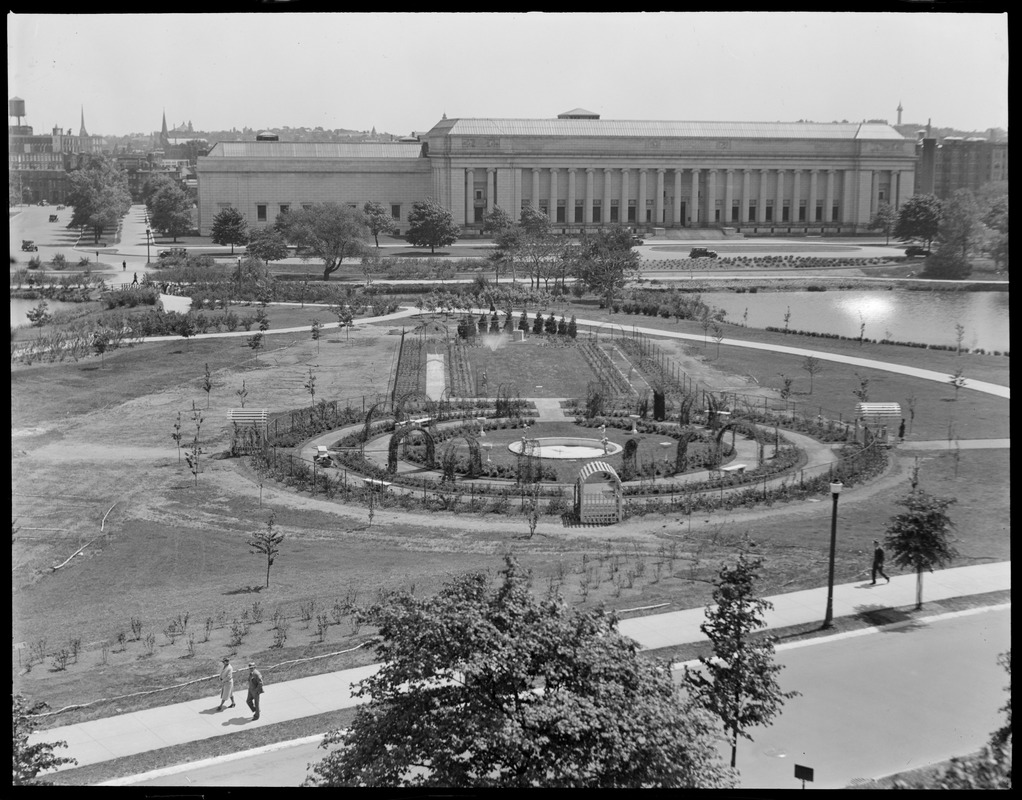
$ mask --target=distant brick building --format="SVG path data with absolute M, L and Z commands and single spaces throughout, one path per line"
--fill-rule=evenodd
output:
M 939 144 L 935 138 L 922 137 L 917 144 L 918 163 L 917 170 L 917 191 L 946 199 L 959 189 L 977 190 L 987 182 L 1008 181 L 1008 143 L 988 140 L 982 137 L 944 137 Z
M 206 235 L 218 210 L 234 206 L 254 228 L 271 224 L 283 210 L 329 201 L 360 207 L 369 199 L 387 205 L 399 227 L 405 227 L 412 203 L 430 196 L 444 205 L 467 233 L 481 231 L 483 215 L 497 205 L 516 216 L 524 206 L 539 207 L 563 233 L 602 226 L 728 228 L 755 234 L 854 234 L 864 231 L 881 201 L 897 207 L 915 193 L 915 143 L 886 123 L 801 123 L 697 122 L 603 120 L 582 108 L 549 119 L 443 119 L 415 142 L 333 144 L 268 141 L 218 143 L 197 164 L 200 231 Z

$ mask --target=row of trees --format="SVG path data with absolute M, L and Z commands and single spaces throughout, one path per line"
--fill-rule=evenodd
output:
M 233 208 L 222 209 L 214 218 L 211 228 L 211 238 L 214 243 L 233 247 L 247 244 L 248 254 L 267 262 L 287 258 L 289 245 L 295 246 L 302 257 L 314 257 L 323 261 L 323 279 L 327 280 L 346 260 L 369 257 L 368 243 L 370 236 L 379 248 L 378 235 L 395 232 L 398 226 L 382 203 L 370 201 L 360 209 L 334 203 L 318 204 L 280 214 L 272 225 L 251 233 L 241 212 Z M 407 241 L 414 246 L 435 248 L 453 244 L 461 233 L 451 214 L 433 199 L 414 204 L 409 217 L 410 226 L 406 234 Z
M 107 229 L 116 227 L 121 218 L 126 214 L 131 204 L 131 197 L 128 187 L 126 174 L 113 162 L 101 156 L 92 156 L 78 169 L 68 174 L 69 190 L 66 201 L 72 208 L 72 216 L 68 227 L 89 228 L 93 231 L 94 242 L 98 243 Z
M 881 203 L 869 226 L 873 230 L 882 230 L 889 239 L 891 235 L 904 242 L 923 241 L 929 251 L 935 242 L 938 247 L 926 264 L 925 275 L 937 278 L 965 278 L 971 273 L 970 254 L 978 245 L 984 245 L 998 267 L 1006 266 L 1008 261 L 1008 197 L 1006 184 L 994 183 L 975 195 L 967 189 L 958 190 L 948 199 L 943 201 L 931 194 L 913 196 L 897 211 L 887 203 Z

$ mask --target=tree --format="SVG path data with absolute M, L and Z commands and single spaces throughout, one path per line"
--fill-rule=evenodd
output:
M 264 261 L 268 264 L 272 261 L 279 261 L 289 256 L 289 250 L 286 241 L 280 231 L 272 227 L 267 227 L 253 232 L 248 240 L 247 253 L 254 258 Z
M 271 513 L 268 519 L 265 531 L 256 532 L 248 542 L 249 546 L 253 548 L 250 552 L 254 554 L 260 554 L 266 557 L 266 585 L 268 589 L 271 568 L 279 551 L 279 547 L 284 539 L 284 532 L 275 529 L 275 515 Z
M 810 377 L 810 396 L 813 392 L 813 388 L 814 376 L 822 371 L 823 367 L 822 363 L 816 356 L 808 356 L 803 360 L 802 369 L 808 373 Z
M 576 277 L 581 280 L 590 290 L 602 295 L 604 307 L 611 307 L 616 291 L 624 286 L 626 280 L 633 276 L 638 267 L 638 255 L 632 248 L 630 232 L 624 228 L 615 228 L 609 230 L 592 233 L 583 232 L 579 242 L 578 254 L 574 266 Z
M 512 281 L 516 279 L 515 265 L 521 249 L 522 231 L 515 223 L 511 216 L 499 206 L 494 206 L 492 210 L 483 215 L 483 233 L 492 234 L 496 250 L 489 257 L 495 268 L 495 283 L 499 283 L 499 267 L 505 265 L 510 268 Z
M 168 181 L 158 189 L 147 204 L 151 226 L 164 235 L 170 235 L 175 243 L 178 237 L 187 233 L 194 228 L 192 213 L 192 202 L 185 191 L 172 181 Z
M 324 261 L 323 281 L 329 280 L 329 275 L 337 271 L 345 258 L 359 258 L 365 251 L 369 231 L 363 211 L 334 203 L 324 203 L 279 215 L 275 225 L 287 240 L 306 253 Z
M 69 189 L 65 204 L 72 206 L 73 210 L 69 227 L 89 227 L 93 230 L 94 242 L 98 243 L 105 230 L 115 226 L 130 208 L 131 198 L 125 173 L 113 163 L 100 156 L 92 156 L 80 169 L 70 172 L 68 177 Z
M 415 247 L 430 247 L 431 253 L 435 253 L 435 247 L 451 245 L 460 237 L 460 227 L 454 224 L 452 214 L 432 198 L 414 203 L 409 216 L 410 226 L 405 239 Z
M 894 236 L 904 242 L 919 239 L 925 241 L 928 250 L 938 232 L 941 218 L 942 202 L 934 195 L 915 195 L 908 199 L 901 207 L 894 230 Z
M 220 245 L 230 245 L 232 256 L 234 253 L 234 246 L 248 243 L 249 235 L 246 220 L 240 211 L 232 207 L 221 209 L 214 217 L 211 228 L 211 239 L 213 243 Z
M 908 510 L 893 517 L 886 528 L 885 543 L 892 553 L 894 562 L 900 567 L 914 569 L 917 575 L 916 608 L 922 609 L 923 571 L 943 566 L 951 562 L 958 554 L 949 541 L 954 525 L 946 512 L 956 499 L 936 497 L 917 487 L 897 502 Z
M 773 662 L 774 639 L 770 637 L 751 638 L 752 632 L 767 626 L 761 615 L 773 605 L 755 596 L 753 588 L 763 559 L 750 559 L 742 552 L 734 566 L 722 565 L 713 595 L 714 604 L 706 608 L 706 621 L 699 627 L 712 643 L 714 656 L 698 658 L 702 669 L 685 668 L 684 681 L 699 703 L 720 718 L 729 733 L 732 751 L 731 766 L 735 767 L 738 736 L 753 741 L 747 731 L 748 727 L 770 725 L 785 701 L 799 692 L 781 692 L 775 676 L 783 667 Z
M 956 191 L 948 201 L 943 205 L 937 237 L 938 245 L 937 252 L 927 260 L 924 274 L 929 277 L 953 279 L 963 279 L 971 273 L 970 253 L 979 236 L 980 228 L 980 213 L 971 192 L 965 189 Z
M 667 664 L 639 657 L 634 643 L 617 633 L 615 616 L 601 609 L 576 609 L 555 596 L 538 601 L 529 590 L 529 578 L 509 555 L 497 587 L 481 572 L 448 580 L 434 597 L 423 599 L 397 591 L 380 603 L 359 612 L 359 619 L 376 627 L 379 671 L 360 682 L 355 694 L 363 699 L 348 730 L 329 732 L 321 746 L 332 749 L 305 784 L 323 786 L 438 786 L 463 788 L 688 786 L 705 788 L 733 786 L 733 775 L 714 750 L 712 716 L 681 699 Z
M 880 202 L 876 213 L 870 221 L 868 225 L 868 230 L 881 230 L 885 235 L 885 244 L 889 244 L 890 236 L 897 222 L 898 215 L 894 208 L 887 202 Z
M 67 747 L 66 741 L 44 742 L 29 745 L 28 741 L 36 726 L 32 716 L 46 709 L 46 704 L 37 704 L 29 707 L 23 695 L 12 693 L 13 739 L 13 770 L 12 785 L 50 785 L 50 782 L 38 778 L 39 774 L 67 764 L 76 765 L 77 759 L 53 755 L 54 748 Z
M 397 229 L 397 225 L 390 213 L 383 204 L 377 201 L 367 201 L 363 207 L 363 212 L 369 232 L 374 238 L 375 246 L 379 248 L 378 236 L 382 233 L 387 234 L 392 233 Z

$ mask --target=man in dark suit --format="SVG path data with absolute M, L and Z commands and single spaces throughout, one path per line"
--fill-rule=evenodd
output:
M 878 573 L 889 583 L 890 579 L 883 570 L 885 555 L 883 550 L 878 540 L 874 540 L 874 552 L 872 568 L 872 580 L 871 585 L 876 585 L 876 577 Z
M 249 676 L 247 702 L 248 706 L 254 713 L 253 720 L 258 720 L 260 717 L 260 696 L 263 692 L 263 682 L 261 674 L 255 667 L 254 662 L 248 662 Z

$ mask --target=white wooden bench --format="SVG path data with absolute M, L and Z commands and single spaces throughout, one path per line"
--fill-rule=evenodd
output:
M 747 468 L 747 464 L 732 464 L 720 468 L 720 472 L 725 473 L 734 473 L 743 474 Z
M 430 417 L 424 417 L 422 418 L 409 420 L 411 424 L 420 425 L 427 425 L 431 422 L 432 418 Z
M 363 481 L 370 489 L 374 489 L 385 490 L 392 485 L 392 482 L 385 481 L 380 479 L 364 478 Z
M 228 416 L 232 423 L 239 425 L 257 425 L 262 427 L 265 433 L 268 419 L 268 409 L 229 409 Z

